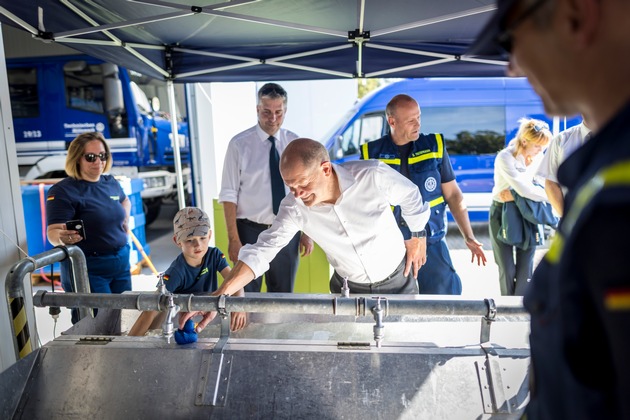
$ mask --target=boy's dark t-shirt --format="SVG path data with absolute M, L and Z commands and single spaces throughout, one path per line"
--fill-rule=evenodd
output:
M 217 273 L 229 266 L 224 254 L 217 248 L 209 247 L 203 259 L 201 267 L 191 267 L 186 261 L 182 252 L 164 273 L 164 280 L 167 290 L 173 293 L 194 293 L 211 292 L 217 290 L 218 286 Z

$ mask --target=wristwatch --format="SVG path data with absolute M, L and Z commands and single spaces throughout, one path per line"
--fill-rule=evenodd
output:
M 420 238 L 425 238 L 427 235 L 426 229 L 423 229 L 423 230 L 415 232 L 411 232 L 411 237 Z

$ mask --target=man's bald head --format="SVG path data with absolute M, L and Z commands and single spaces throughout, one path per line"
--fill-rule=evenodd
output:
M 319 166 L 323 162 L 329 161 L 329 156 L 324 145 L 317 141 L 306 138 L 299 138 L 289 143 L 282 154 L 280 164 L 281 173 L 288 169 L 292 168 L 297 164 L 302 165 L 303 169 L 307 171 Z
M 408 106 L 418 107 L 417 101 L 412 97 L 408 95 L 404 94 L 398 94 L 391 99 L 386 106 L 386 115 L 389 117 L 395 117 L 397 111 L 399 107 Z

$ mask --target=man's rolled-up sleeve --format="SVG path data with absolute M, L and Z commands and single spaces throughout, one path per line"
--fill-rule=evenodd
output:
M 238 151 L 232 141 L 228 147 L 225 158 L 221 182 L 221 188 L 218 200 L 221 203 L 225 202 L 238 203 L 238 194 L 240 187 L 240 170 L 238 161 L 239 161 Z

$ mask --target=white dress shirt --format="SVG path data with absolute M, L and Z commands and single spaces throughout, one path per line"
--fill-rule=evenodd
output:
M 272 207 L 271 178 L 269 168 L 269 154 L 271 147 L 271 143 L 268 139 L 269 135 L 262 130 L 258 124 L 238 134 L 229 143 L 225 158 L 219 198 L 219 202 L 230 202 L 236 204 L 236 218 L 241 219 L 248 219 L 254 222 L 270 225 L 275 220 Z M 281 155 L 288 143 L 297 138 L 297 134 L 282 128 L 274 134 L 277 151 Z M 288 191 L 285 185 L 285 191 Z
M 503 202 L 499 197 L 501 192 L 506 189 L 514 189 L 521 196 L 539 202 L 548 202 L 548 198 L 543 187 L 534 184 L 534 179 L 543 156 L 542 152 L 535 156 L 530 165 L 526 165 L 524 157 L 520 154 L 514 157 L 515 146 L 511 144 L 499 152 L 495 160 L 494 171 L 494 186 L 492 190 L 492 197 L 494 201 Z
M 342 194 L 335 204 L 320 203 L 309 208 L 292 194 L 288 194 L 282 202 L 277 216 L 271 227 L 260 234 L 256 244 L 244 245 L 239 254 L 239 259 L 250 267 L 258 277 L 268 269 L 270 262 L 298 231 L 302 231 L 314 240 L 324 251 L 330 264 L 342 277 L 347 276 L 350 281 L 358 283 L 374 283 L 386 279 L 398 266 L 406 254 L 404 240 L 390 206 L 401 205 L 403 217 L 412 231 L 421 231 L 431 216 L 428 203 L 424 202 L 416 185 L 387 165 L 377 160 L 347 162 L 340 165 L 332 164 Z
M 590 133 L 590 129 L 582 123 L 561 132 L 551 140 L 548 148 L 538 170 L 538 175 L 543 178 L 558 183 L 557 176 L 558 166 L 570 155 L 584 144 L 586 140 L 586 136 Z

